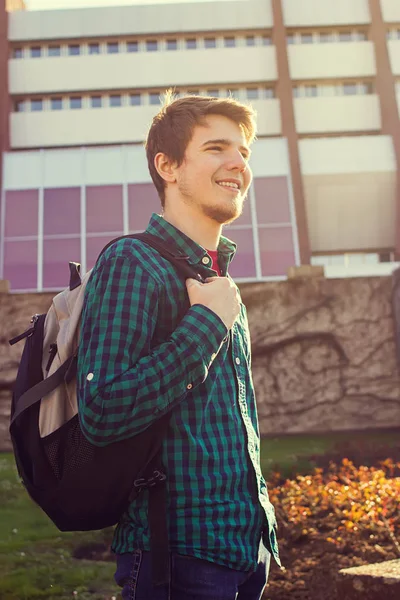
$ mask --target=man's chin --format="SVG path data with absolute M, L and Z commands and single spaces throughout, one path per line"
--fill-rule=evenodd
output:
M 203 208 L 204 214 L 217 223 L 221 225 L 225 225 L 230 223 L 234 221 L 241 216 L 243 209 L 243 205 L 242 202 L 240 206 L 222 207 L 212 206 L 208 206 Z

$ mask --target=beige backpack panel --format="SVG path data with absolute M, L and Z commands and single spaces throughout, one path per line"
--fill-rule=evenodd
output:
M 42 369 L 44 378 L 50 377 L 68 358 L 77 353 L 79 340 L 80 322 L 86 285 L 91 274 L 90 270 L 84 277 L 80 286 L 71 291 L 67 288 L 53 298 L 52 305 L 47 314 L 44 327 L 44 337 Z M 68 384 L 64 383 L 41 399 L 39 418 L 39 431 L 42 438 L 52 433 L 78 413 L 76 382 L 74 377 Z M 47 374 L 46 368 L 49 358 L 50 345 L 56 338 L 57 352 Z

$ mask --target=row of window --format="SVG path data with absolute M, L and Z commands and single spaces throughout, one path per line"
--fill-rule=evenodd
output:
M 118 107 L 156 105 L 160 104 L 162 91 L 155 91 L 153 92 L 142 92 L 103 94 L 79 96 L 59 96 L 19 100 L 14 103 L 14 112 L 35 112 L 47 110 L 56 110 L 91 108 Z M 241 88 L 221 89 L 215 88 L 211 89 L 183 90 L 176 94 L 178 97 L 186 94 L 207 95 L 217 97 L 226 97 L 231 96 L 241 101 L 273 98 L 275 94 L 274 88 L 266 86 L 250 86 L 252 87 Z
M 374 85 L 370 82 L 348 82 L 332 85 L 324 85 L 326 84 L 317 85 L 311 84 L 293 86 L 293 97 L 307 97 L 330 96 L 357 95 L 365 95 L 374 93 Z
M 328 31 L 320 31 L 298 32 L 292 32 L 287 35 L 287 44 L 302 44 L 325 43 L 347 42 L 358 41 L 363 41 L 368 39 L 367 32 L 360 30 L 348 30 L 344 31 L 336 30 L 332 30 Z
M 374 265 L 382 263 L 394 262 L 394 253 L 390 251 L 383 251 L 385 252 L 367 253 L 349 253 L 343 254 L 319 255 L 311 257 L 311 265 L 334 266 L 341 266 L 346 267 L 364 265 Z
M 12 58 L 30 58 L 91 55 L 148 52 L 186 50 L 197 49 L 228 48 L 235 47 L 272 45 L 271 36 L 264 34 L 260 35 L 234 36 L 217 36 L 176 38 L 131 40 L 119 41 L 62 44 L 40 45 L 21 47 L 15 47 L 12 52 Z
M 386 38 L 389 40 L 396 40 L 400 39 L 400 28 L 395 28 L 397 29 L 392 29 L 388 30 L 386 34 Z

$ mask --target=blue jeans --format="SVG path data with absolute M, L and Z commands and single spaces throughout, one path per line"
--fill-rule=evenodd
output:
M 153 587 L 151 579 L 150 552 L 137 550 L 133 553 L 122 554 L 117 556 L 117 570 L 115 574 L 115 580 L 122 589 L 122 600 L 260 600 L 268 578 L 271 554 L 263 547 L 260 553 L 258 566 L 256 572 L 242 572 L 204 560 L 175 553 L 171 553 L 171 586 Z

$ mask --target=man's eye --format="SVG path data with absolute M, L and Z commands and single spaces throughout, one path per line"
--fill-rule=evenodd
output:
M 222 151 L 222 147 L 218 146 L 214 146 L 209 148 L 211 150 L 213 150 Z

